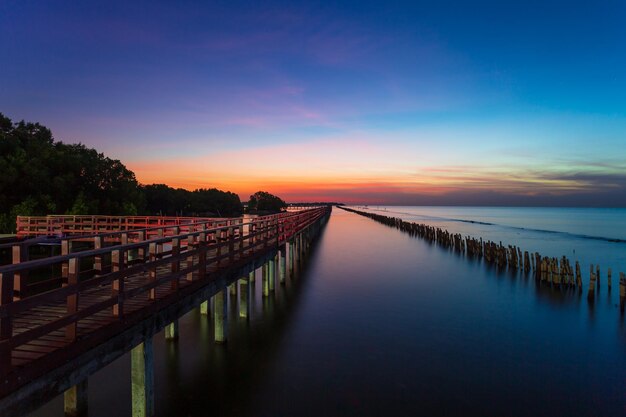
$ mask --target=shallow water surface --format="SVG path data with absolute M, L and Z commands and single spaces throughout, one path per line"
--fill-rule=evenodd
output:
M 160 334 L 155 339 L 156 412 L 160 416 L 325 416 L 338 415 L 371 416 L 390 415 L 549 416 L 626 415 L 626 329 L 615 300 L 616 284 L 610 299 L 604 285 L 592 304 L 576 293 L 552 290 L 517 272 L 502 271 L 442 249 L 361 216 L 335 209 L 309 256 L 305 269 L 267 300 L 260 296 L 261 281 L 256 282 L 252 317 L 249 322 L 231 315 L 229 342 L 222 346 L 212 343 L 212 324 L 195 311 L 182 318 L 178 343 L 166 342 Z M 89 378 L 90 416 L 130 415 L 130 363 L 128 355 Z M 62 399 L 58 398 L 34 414 L 38 416 L 62 415 Z

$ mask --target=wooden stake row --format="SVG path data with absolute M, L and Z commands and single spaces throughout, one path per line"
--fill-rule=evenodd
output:
M 559 258 L 545 257 L 536 252 L 532 255 L 516 246 L 512 245 L 505 246 L 500 242 L 485 241 L 481 238 L 475 238 L 451 233 L 444 229 L 428 225 L 405 221 L 399 218 L 355 210 L 340 206 L 341 209 L 367 217 L 385 225 L 396 228 L 412 236 L 416 236 L 445 248 L 474 257 L 482 258 L 488 263 L 494 264 L 501 268 L 506 267 L 522 270 L 527 273 L 532 271 L 537 280 L 551 285 L 556 288 L 572 288 L 582 292 L 583 286 L 579 261 L 575 262 L 575 270 L 566 256 Z M 600 265 L 591 265 L 588 292 L 588 298 L 592 302 L 596 289 L 600 287 Z M 620 271 L 620 308 L 623 313 L 626 302 L 626 275 Z M 611 291 L 611 271 L 609 267 L 607 275 L 608 290 Z

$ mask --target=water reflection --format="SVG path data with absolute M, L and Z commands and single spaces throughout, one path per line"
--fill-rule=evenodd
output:
M 299 277 L 277 287 L 271 300 L 261 297 L 261 277 L 255 279 L 250 319 L 239 318 L 237 306 L 229 296 L 229 343 L 215 346 L 211 321 L 194 311 L 181 320 L 178 345 L 169 344 L 160 336 L 155 339 L 157 410 L 159 416 L 206 416 L 211 415 L 258 416 L 383 415 L 546 416 L 623 415 L 626 408 L 626 379 L 622 376 L 626 365 L 626 332 L 615 303 L 606 302 L 606 285 L 597 292 L 594 304 L 589 306 L 586 293 L 548 287 L 517 271 L 498 268 L 424 242 L 360 216 L 335 210 Z M 123 358 L 97 374 L 90 380 L 90 408 L 93 416 L 130 415 L 128 360 Z M 58 401 L 36 415 L 46 416 L 59 415 L 62 406 Z

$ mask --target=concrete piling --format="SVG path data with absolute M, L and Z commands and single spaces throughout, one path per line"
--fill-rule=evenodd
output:
M 177 340 L 179 335 L 179 329 L 178 320 L 175 320 L 165 327 L 165 336 L 166 340 Z
M 286 247 L 284 247 L 278 252 L 279 258 L 279 277 L 280 283 L 284 285 L 286 280 Z
M 270 296 L 269 295 L 270 290 L 269 281 L 269 267 L 268 263 L 265 263 L 262 268 L 262 293 L 264 297 Z
M 208 316 L 210 315 L 209 300 L 202 302 L 200 306 L 200 311 L 201 315 L 204 315 Z
M 87 378 L 70 388 L 64 392 L 64 413 L 66 417 L 86 417 L 88 414 L 88 380 Z
M 153 350 L 152 339 L 151 337 L 131 350 L 131 385 L 132 417 L 150 417 L 154 416 L 154 357 Z
M 249 318 L 250 314 L 251 285 L 249 281 L 245 279 L 239 279 L 239 316 L 243 318 Z
M 216 343 L 225 343 L 227 340 L 227 315 L 228 311 L 227 306 L 227 300 L 228 296 L 226 287 L 213 296 L 214 320 L 214 338 Z
M 269 285 L 269 291 L 271 292 L 275 291 L 276 277 L 276 263 L 277 265 L 276 255 L 271 258 L 268 263 Z

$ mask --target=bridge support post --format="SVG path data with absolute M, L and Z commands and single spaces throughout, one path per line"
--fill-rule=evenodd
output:
M 271 292 L 275 291 L 276 273 L 276 256 L 275 254 L 269 262 L 269 289 Z
M 284 246 L 279 250 L 278 254 L 279 258 L 279 276 L 280 282 L 281 284 L 285 284 L 286 276 L 286 246 Z
M 250 301 L 251 285 L 249 280 L 244 279 L 240 279 L 239 282 L 240 295 L 239 302 L 239 315 L 240 317 L 248 319 L 250 315 Z
M 213 296 L 214 316 L 214 337 L 216 343 L 225 343 L 227 340 L 227 291 L 228 290 L 224 289 L 219 292 Z
M 250 282 L 254 282 L 255 280 L 256 270 L 254 270 L 249 273 L 248 281 Z
M 64 413 L 66 417 L 80 417 L 87 416 L 88 406 L 88 380 L 87 378 L 64 392 Z
M 150 417 L 154 416 L 154 376 L 153 372 L 154 358 L 153 352 L 152 336 L 131 350 L 131 371 L 132 401 L 132 417 Z
M 229 292 L 231 296 L 236 296 L 237 294 L 237 286 L 238 284 L 236 280 L 234 283 L 229 286 Z
M 263 289 L 262 287 L 263 296 L 265 297 L 269 296 L 269 280 L 268 263 L 265 263 L 262 267 L 262 279 Z
M 289 264 L 289 270 L 290 278 L 293 278 L 294 272 L 294 259 L 295 253 L 294 248 L 294 244 L 293 240 L 288 242 Z
M 201 303 L 200 308 L 201 315 L 204 315 L 209 316 L 210 314 L 210 309 L 209 302 L 208 300 Z
M 165 336 L 166 340 L 177 340 L 179 336 L 179 324 L 178 320 L 175 320 L 165 327 Z

